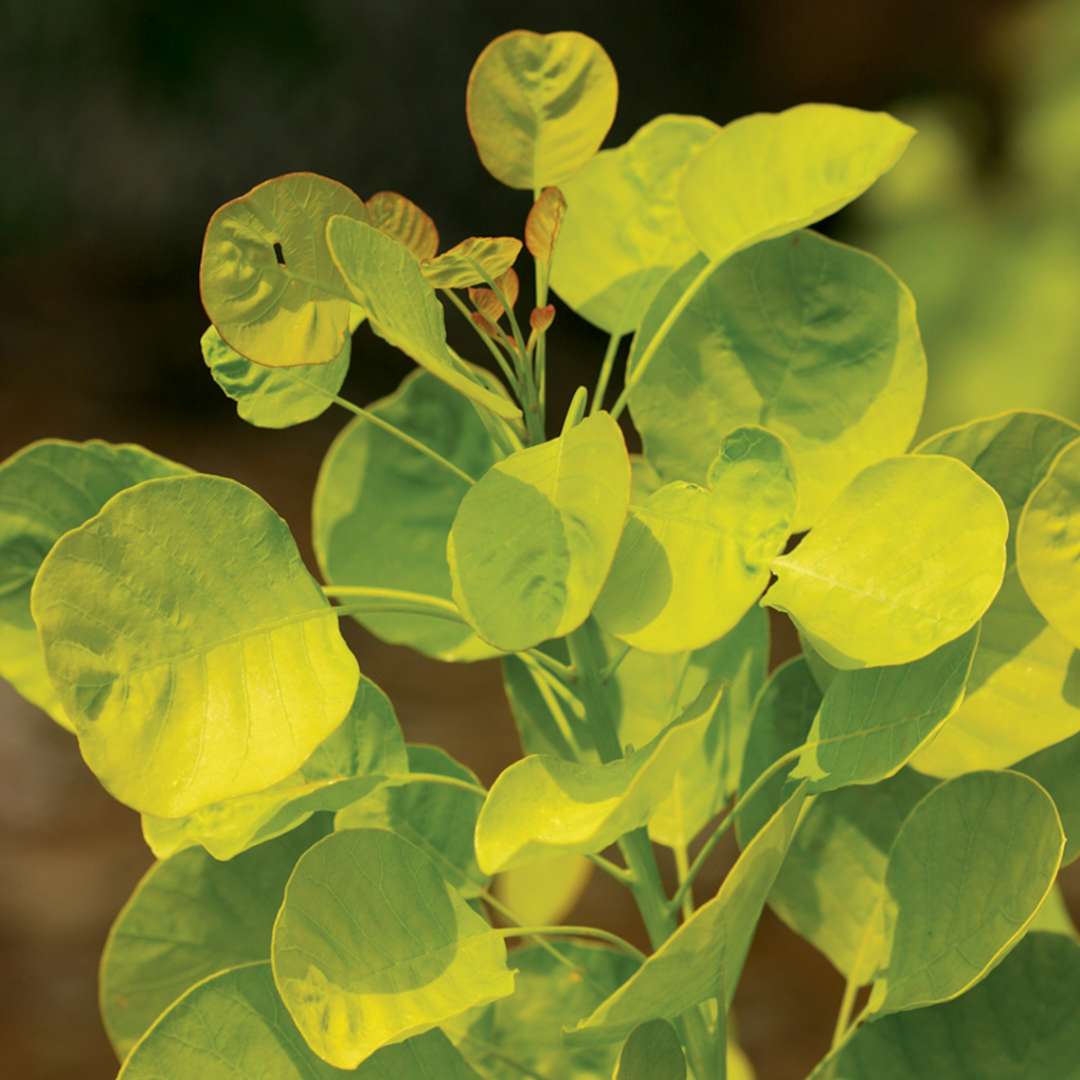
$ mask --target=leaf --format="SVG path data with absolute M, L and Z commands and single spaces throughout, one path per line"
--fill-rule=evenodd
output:
M 534 190 L 559 183 L 578 170 L 596 152 L 613 122 L 618 92 L 616 73 L 609 57 L 597 42 L 577 31 L 542 34 L 517 29 L 494 39 L 480 54 L 470 74 L 466 95 L 467 124 L 484 167 L 498 180 L 510 187 Z
M 498 648 L 517 652 L 553 637 L 565 636 L 586 620 L 608 575 L 624 524 L 629 496 L 629 465 L 621 430 L 607 413 L 598 413 L 552 440 L 515 453 L 494 465 L 464 496 L 451 530 L 447 551 L 455 603 L 479 635 Z
M 523 926 L 554 925 L 564 921 L 575 906 L 588 886 L 593 873 L 593 863 L 583 856 L 571 854 L 531 863 L 500 874 L 495 883 L 495 894 Z
M 112 925 L 101 959 L 99 984 L 101 1012 L 108 1037 L 121 1060 L 167 1008 L 203 979 L 243 963 L 269 960 L 271 932 L 289 874 L 302 852 L 327 833 L 328 822 L 319 819 L 227 862 L 217 862 L 202 851 L 190 850 L 154 864 L 143 877 Z
M 659 1019 L 645 1022 L 634 1029 L 624 1045 L 620 1054 L 615 1080 L 685 1080 L 687 1074 L 684 1053 L 675 1030 L 668 1021 Z
M 580 751 L 593 751 L 593 743 L 584 724 L 584 711 L 579 700 L 571 695 L 560 695 L 532 668 L 513 655 L 506 655 L 502 660 L 503 689 L 525 754 L 544 754 L 573 760 L 578 758 Z M 597 760 L 595 753 L 584 753 L 589 760 Z M 567 716 L 572 714 L 576 723 L 571 723 Z
M 366 204 L 370 224 L 392 237 L 413 253 L 420 261 L 433 257 L 438 250 L 439 236 L 434 220 L 408 198 L 396 192 L 382 191 L 371 196 Z
M 392 833 L 375 829 L 348 829 L 325 838 L 302 857 L 291 875 L 274 929 L 273 954 L 274 982 L 294 1022 L 316 1054 L 339 1068 L 354 1068 L 383 1046 L 430 1030 L 448 1019 L 514 992 L 514 976 L 507 968 L 503 939 L 442 879 L 434 863 L 416 847 Z
M 296 172 L 268 180 L 218 209 L 208 223 L 200 265 L 200 295 L 207 315 L 229 347 L 253 362 L 271 367 L 324 364 L 338 358 L 348 342 L 353 301 L 326 245 L 326 224 L 333 215 L 344 215 L 352 221 L 367 221 L 368 213 L 359 197 L 344 185 L 313 173 Z
M 1080 787 L 1075 780 L 1080 774 L 1080 734 L 1054 744 L 1019 761 L 1012 766 L 1013 770 L 1029 776 L 1044 787 L 1053 800 L 1061 818 L 1067 839 L 1063 859 L 1063 866 L 1072 863 L 1080 854 Z
M 947 776 L 982 768 L 1002 768 L 1080 731 L 1080 672 L 1072 646 L 1048 625 L 1029 600 L 1015 571 L 1015 532 L 1022 508 L 1060 450 L 1080 432 L 1074 424 L 1047 414 L 1020 411 L 971 422 L 933 437 L 918 448 L 919 452 L 949 454 L 965 462 L 999 492 L 1010 518 L 1006 577 L 999 594 L 982 620 L 981 636 L 964 703 L 937 738 L 916 756 L 913 765 L 932 775 Z
M 473 785 L 477 790 L 472 791 L 404 774 L 389 778 L 385 786 L 339 812 L 335 820 L 336 829 L 366 828 L 386 828 L 402 836 L 421 850 L 436 864 L 441 875 L 466 897 L 477 896 L 487 887 L 488 877 L 477 865 L 473 839 L 478 814 L 484 799 L 484 790 L 475 774 L 438 747 L 411 744 L 408 748 L 408 767 L 411 772 L 445 776 Z
M 159 1080 L 163 1077 L 197 1077 L 201 1080 L 233 1080 L 237 1077 L 272 1077 L 276 1080 L 334 1080 L 342 1074 L 313 1055 L 292 1023 L 275 990 L 269 963 L 252 963 L 226 970 L 197 985 L 165 1014 L 138 1045 L 119 1074 L 121 1080 Z M 436 1030 L 380 1051 L 352 1074 L 359 1080 L 466 1080 L 481 1080 L 442 1033 Z
M 799 485 L 798 532 L 816 523 L 828 505 L 863 468 L 906 449 L 916 429 L 925 396 L 926 363 L 910 292 L 881 261 L 807 231 L 762 244 L 709 271 L 704 256 L 697 256 L 673 272 L 650 305 L 631 349 L 628 365 L 631 411 L 649 459 L 664 478 L 703 482 L 723 435 L 739 425 L 761 424 L 784 440 L 791 452 Z
M 806 104 L 774 114 L 760 113 L 742 117 L 722 128 L 698 155 L 684 173 L 679 191 L 679 201 L 686 224 L 701 249 L 714 261 L 725 259 L 743 248 L 793 231 L 823 219 L 858 197 L 897 162 L 915 133 L 913 129 L 884 113 L 873 113 L 835 105 Z
M 550 267 L 568 204 L 563 193 L 558 187 L 549 186 L 544 188 L 536 199 L 527 217 L 524 233 L 526 248 L 543 267 Z
M 660 946 L 625 984 L 566 1034 L 573 1044 L 592 1045 L 622 1040 L 640 1023 L 657 1018 L 674 1019 L 688 1009 L 712 997 L 718 997 L 725 1009 L 729 1008 L 761 911 L 791 842 L 804 800 L 801 790 L 790 797 L 742 853 L 715 896 L 703 905 Z
M 1030 925 L 1029 933 L 1039 931 L 1066 935 L 1073 940 L 1080 941 L 1080 933 L 1069 911 L 1061 885 L 1059 883 L 1054 885 Z
M 599 852 L 626 833 L 646 823 L 652 812 L 669 795 L 673 776 L 701 740 L 717 696 L 716 687 L 709 687 L 681 717 L 639 750 L 630 751 L 622 758 L 607 764 L 587 764 L 539 755 L 528 756 L 505 769 L 491 787 L 476 824 L 476 852 L 479 865 L 490 874 L 558 854 Z
M 812 1075 L 814 1080 L 918 1080 L 928 1077 L 970 1076 L 985 1080 L 1020 1080 L 1024 1077 L 1067 1077 L 1073 1072 L 1080 1055 L 1080 1027 L 1076 1022 L 1076 1000 L 1080 990 L 1080 945 L 1057 934 L 1029 934 L 983 982 L 954 1002 L 897 1014 L 861 1025 L 836 1056 L 829 1056 Z
M 815 794 L 852 784 L 872 784 L 893 775 L 939 732 L 962 702 L 979 639 L 978 624 L 961 637 L 942 646 L 922 659 L 899 665 L 838 672 L 829 685 L 792 777 L 808 779 L 808 791 Z
M 567 210 L 557 256 L 552 266 L 552 285 L 566 303 L 579 314 L 608 333 L 628 334 L 637 328 L 653 296 L 668 274 L 700 250 L 687 228 L 677 201 L 678 184 L 694 155 L 721 129 L 710 121 L 696 116 L 662 115 L 645 124 L 624 146 L 600 152 L 563 184 Z
M 226 344 L 215 327 L 210 326 L 200 340 L 203 358 L 216 383 L 237 405 L 237 412 L 241 419 L 258 427 L 281 429 L 316 418 L 332 404 L 348 373 L 351 351 L 351 337 L 346 337 L 345 346 L 334 360 L 310 370 L 290 368 L 272 368 L 252 363 Z
M 392 705 L 381 689 L 362 676 L 356 696 L 344 722 L 317 748 L 297 772 L 263 791 L 209 805 L 186 817 L 174 819 L 143 815 L 143 836 L 157 858 L 164 858 L 198 843 L 218 859 L 230 859 L 245 850 L 296 827 L 317 811 L 334 811 L 351 804 L 382 783 L 390 775 L 403 772 L 408 768 L 404 742 Z
M 458 288 L 477 285 L 485 283 L 484 273 L 494 281 L 511 269 L 521 250 L 522 242 L 514 237 L 471 237 L 438 256 L 424 261 L 421 266 L 423 276 L 435 288 Z
M 341 636 L 336 615 L 305 568 L 287 526 L 258 495 L 230 479 L 192 475 L 145 481 L 116 495 L 94 519 L 64 535 L 41 565 L 30 603 L 45 651 L 46 665 L 78 733 L 82 755 L 106 788 L 119 800 L 140 811 L 165 817 L 181 817 L 211 803 L 261 790 L 295 772 L 343 720 L 355 697 L 359 676 L 355 660 Z
M 1043 789 L 1028 777 L 1012 772 L 980 772 L 950 780 L 934 788 L 915 807 L 900 828 L 890 853 L 885 880 L 889 901 L 886 911 L 890 940 L 889 960 L 873 989 L 870 1010 L 891 1013 L 947 1001 L 969 990 L 999 962 L 1022 936 L 1054 884 L 1066 839 L 1052 801 Z
M 455 358 L 447 343 L 443 309 L 432 286 L 424 277 L 419 263 L 410 251 L 378 229 L 352 218 L 336 215 L 326 223 L 326 236 L 330 254 L 352 297 L 365 310 L 376 333 L 458 392 L 504 418 L 513 419 L 521 414 L 508 398 L 479 384 Z
M 772 568 L 778 579 L 762 602 L 793 617 L 801 631 L 832 666 L 850 668 L 901 664 L 923 657 L 969 630 L 983 616 L 1001 586 L 1005 567 L 1006 512 L 995 491 L 963 464 L 949 457 L 920 455 L 887 459 L 862 471 L 833 503 L 812 532 L 791 553 L 773 560 Z
M 30 610 L 31 587 L 45 557 L 62 534 L 92 518 L 114 494 L 144 479 L 186 473 L 185 468 L 132 444 L 116 445 L 96 440 L 80 443 L 52 439 L 33 442 L 0 464 L 0 676 L 9 681 L 26 699 L 45 710 L 63 728 L 74 730 L 47 671 L 39 637 Z
M 608 633 L 640 650 L 663 653 L 684 652 L 708 645 L 730 631 L 764 590 L 770 577 L 769 561 L 782 551 L 796 513 L 797 498 L 794 472 L 789 455 L 781 440 L 761 427 L 743 427 L 726 436 L 709 471 L 706 487 L 678 481 L 665 485 L 631 508 L 610 574 L 595 606 L 596 619 Z
M 459 476 L 409 447 L 360 416 L 340 431 L 322 463 L 313 499 L 313 541 L 318 564 L 326 580 L 336 585 L 393 588 L 449 600 L 452 594 L 445 546 L 458 506 L 469 485 Z M 492 440 L 472 406 L 456 392 L 425 371 L 410 374 L 393 394 L 369 406 L 370 411 L 436 451 L 469 475 L 481 476 L 497 458 Z M 447 660 L 474 660 L 494 653 L 462 624 L 426 616 L 361 612 L 352 616 L 378 637 Z
M 1020 520 L 1016 540 L 1018 573 L 1028 595 L 1049 624 L 1075 647 L 1080 649 L 1080 437 L 1062 449 L 1051 465 L 1046 476 L 1030 495 Z
M 498 296 L 492 289 L 485 287 L 470 287 L 468 291 L 469 299 L 478 313 L 482 315 L 494 325 L 504 314 L 504 307 Z M 517 273 L 511 268 L 494 280 L 512 310 L 517 301 L 520 289 L 520 283 Z

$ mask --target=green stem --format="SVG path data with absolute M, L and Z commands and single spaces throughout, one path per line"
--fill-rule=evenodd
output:
M 328 597 L 352 598 L 359 602 L 339 606 L 339 611 L 368 611 L 374 613 L 397 613 L 420 614 L 449 620 L 458 623 L 464 622 L 456 606 L 450 601 L 429 595 L 388 588 L 368 586 L 350 586 L 324 585 L 321 591 Z
M 593 396 L 590 415 L 595 414 L 603 408 L 603 401 L 608 387 L 619 345 L 622 339 L 622 335 L 612 333 L 607 346 Z
M 622 884 L 632 886 L 636 879 L 630 870 L 622 867 L 598 854 L 592 854 L 587 856 L 590 861 Z
M 551 925 L 543 926 L 495 928 L 495 932 L 504 937 L 537 937 L 544 936 L 587 937 L 602 941 L 615 947 L 643 963 L 647 957 L 634 946 L 617 935 L 599 928 L 584 926 Z
M 475 1035 L 470 1031 L 463 1036 L 465 1041 L 473 1044 L 488 1056 L 519 1072 L 523 1076 L 528 1077 L 532 1080 L 550 1080 L 546 1075 L 538 1072 L 521 1062 L 506 1054 L 501 1050 L 485 1040 Z
M 722 1011 L 718 1012 L 718 1022 L 715 1040 L 710 1036 L 709 1030 L 700 1008 L 696 1007 L 689 1010 L 680 1017 L 679 1022 L 694 1077 L 706 1080 L 723 1080 L 725 1073 L 710 1067 L 710 1060 L 715 1057 L 723 1057 L 726 1067 L 726 1042 L 724 1037 Z
M 456 777 L 441 774 L 418 772 L 402 773 L 396 779 L 406 780 L 410 782 L 420 782 L 438 784 L 457 788 L 486 798 L 487 791 L 484 787 Z M 395 778 L 391 778 L 391 785 Z
M 575 668 L 562 663 L 538 648 L 531 648 L 526 650 L 524 654 L 517 654 L 523 658 L 526 655 L 566 683 L 574 683 L 577 673 Z
M 522 397 L 517 377 L 500 349 L 487 333 L 475 322 L 467 306 L 460 298 L 453 289 L 448 288 L 441 290 L 460 312 L 482 341 L 494 359 L 516 395 L 520 401 Z
M 845 983 L 845 987 L 836 1022 L 829 1052 L 836 1050 L 841 1044 L 848 1029 L 851 1020 L 858 989 L 857 981 L 849 975 Z

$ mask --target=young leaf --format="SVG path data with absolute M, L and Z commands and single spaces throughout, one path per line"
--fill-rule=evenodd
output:
M 245 850 L 288 831 L 318 811 L 335 811 L 356 801 L 390 777 L 408 769 L 404 740 L 390 701 L 374 683 L 362 676 L 353 705 L 343 722 L 312 754 L 295 773 L 263 791 L 209 805 L 188 816 L 174 819 L 142 815 L 143 836 L 157 858 L 166 858 L 183 849 L 199 843 L 217 859 L 230 859 Z
M 797 501 L 795 478 L 790 457 L 782 441 L 761 427 L 735 429 L 722 442 L 707 477 L 707 487 L 677 481 L 661 488 L 631 508 L 609 577 L 596 603 L 596 620 L 609 633 L 639 650 L 662 653 L 684 652 L 707 645 L 730 631 L 760 595 L 769 581 L 769 561 L 782 550 L 795 517 Z
M 658 1019 L 645 1022 L 634 1029 L 624 1045 L 619 1057 L 615 1080 L 686 1080 L 686 1062 L 682 1047 L 674 1028 L 667 1020 Z
M 410 200 L 397 192 L 383 191 L 374 194 L 366 202 L 367 216 L 371 224 L 396 240 L 412 252 L 420 261 L 434 257 L 438 249 L 439 235 L 433 219 Z
M 573 310 L 610 334 L 627 334 L 638 328 L 651 299 L 668 274 L 700 250 L 685 224 L 676 198 L 680 179 L 695 154 L 721 129 L 703 117 L 663 115 L 645 124 L 624 146 L 600 152 L 562 185 L 568 208 L 552 269 L 552 286 Z
M 106 1032 L 121 1061 L 157 1018 L 174 1002 L 203 979 L 242 963 L 269 960 L 271 932 L 289 874 L 302 853 L 328 832 L 328 821 L 319 819 L 227 862 L 219 862 L 200 851 L 188 850 L 153 866 L 144 876 L 112 925 L 100 962 L 100 1006 Z
M 1075 647 L 1080 648 L 1080 503 L 1080 437 L 1062 449 L 1051 465 L 1046 476 L 1030 495 L 1021 517 L 1016 538 L 1017 568 L 1022 582 L 1030 598 L 1049 624 Z
M 495 883 L 495 892 L 498 897 L 523 925 L 539 926 L 556 924 L 565 920 L 587 887 L 592 877 L 594 866 L 590 860 L 578 854 L 569 854 L 527 864 L 500 874 Z
M 812 532 L 793 552 L 773 560 L 772 568 L 778 579 L 762 602 L 789 615 L 829 663 L 844 668 L 902 664 L 924 656 L 969 630 L 984 614 L 1000 588 L 1004 573 L 1008 515 L 995 491 L 966 466 L 950 457 L 921 455 L 887 459 L 861 472 L 835 501 Z
M 351 352 L 351 337 L 347 336 L 342 352 L 327 364 L 308 368 L 272 368 L 253 363 L 227 345 L 215 327 L 210 326 L 200 340 L 203 359 L 217 385 L 236 403 L 239 417 L 255 426 L 274 429 L 284 428 L 316 418 L 332 404 L 348 372 Z
M 550 267 L 568 204 L 563 193 L 558 187 L 549 186 L 544 188 L 536 199 L 527 217 L 524 233 L 526 248 L 544 268 Z
M 375 829 L 351 829 L 330 835 L 310 849 L 295 866 L 274 928 L 272 953 L 275 984 L 293 1020 L 307 1042 L 322 1059 L 339 1068 L 354 1068 L 384 1046 L 430 1030 L 456 1015 L 513 993 L 514 976 L 507 968 L 504 941 L 441 877 L 434 863 L 416 847 L 391 832 Z
M 608 574 L 624 524 L 629 497 L 629 464 L 621 430 L 607 413 L 597 413 L 553 440 L 518 452 L 493 466 L 462 500 L 450 534 L 447 551 L 455 603 L 480 636 L 498 648 L 516 652 L 571 632 L 587 618 Z
M 504 313 L 503 303 L 492 289 L 485 287 L 469 287 L 468 296 L 477 313 L 481 315 L 492 325 L 492 329 Z M 520 289 L 520 282 L 516 272 L 511 268 L 494 280 L 512 310 L 517 301 Z
M 886 910 L 890 941 L 889 960 L 874 987 L 870 1007 L 874 1012 L 897 1012 L 950 1000 L 974 986 L 1016 944 L 1050 891 L 1058 872 L 1065 841 L 1057 811 L 1047 793 L 1030 778 L 1014 772 L 980 772 L 950 780 L 931 790 L 906 818 L 891 849 L 885 881 L 889 899 Z
M 298 1033 L 276 992 L 269 964 L 264 962 L 230 968 L 197 985 L 161 1017 L 125 1063 L 117 1080 L 159 1080 L 163 1077 L 197 1077 L 201 1080 L 234 1080 L 238 1077 L 263 1077 L 278 1080 L 338 1080 L 343 1074 L 315 1056 Z M 351 1074 L 359 1080 L 481 1080 L 442 1033 L 435 1030 L 379 1051 Z
M 358 196 L 343 185 L 313 173 L 297 172 L 266 181 L 216 210 L 207 227 L 200 267 L 200 289 L 205 312 L 227 344 L 249 360 L 269 367 L 325 364 L 340 356 L 348 341 L 353 300 L 326 246 L 326 224 L 333 214 L 364 222 L 369 214 Z
M 722 128 L 687 168 L 680 185 L 679 201 L 687 226 L 701 248 L 713 262 L 725 259 L 743 248 L 791 232 L 825 218 L 859 196 L 898 161 L 915 131 L 885 113 L 872 113 L 836 105 L 810 104 L 797 106 L 777 114 L 760 113 L 742 117 Z
M 803 794 L 800 789 L 790 797 L 741 854 L 716 895 L 702 906 L 648 959 L 628 981 L 566 1035 L 571 1041 L 586 1045 L 623 1040 L 639 1024 L 655 1018 L 674 1019 L 688 1009 L 712 997 L 718 997 L 723 1008 L 728 1009 L 766 898 L 790 845 L 803 803 Z
M 924 1080 L 929 1077 L 969 1076 L 981 1080 L 1018 1080 L 1022 1077 L 1067 1077 L 1073 1072 L 1080 1057 L 1080 1026 L 1076 1021 L 1076 1001 L 1080 991 L 1080 945 L 1056 934 L 1032 933 L 974 989 L 950 1003 L 889 1016 L 861 1025 L 837 1053 L 824 1060 L 812 1075 L 812 1080 Z
M 513 188 L 535 190 L 559 183 L 577 171 L 596 152 L 613 122 L 618 92 L 616 73 L 609 57 L 596 41 L 578 32 L 536 33 L 519 29 L 496 38 L 481 52 L 470 74 L 465 100 L 469 129 L 484 167 L 499 181 Z
M 673 273 L 654 298 L 635 337 L 628 362 L 631 413 L 643 438 L 646 455 L 663 477 L 702 483 L 722 435 L 741 424 L 761 424 L 783 439 L 791 451 L 799 484 L 798 532 L 814 524 L 831 501 L 865 466 L 906 449 L 916 429 L 925 396 L 926 363 L 910 291 L 874 257 L 808 232 L 758 245 L 709 272 L 703 256 L 696 256 Z
M 393 588 L 449 600 L 452 594 L 446 555 L 447 540 L 456 511 L 469 485 L 459 476 L 424 455 L 402 446 L 399 440 L 358 416 L 339 432 L 322 463 L 313 499 L 313 541 L 318 564 L 326 580 L 336 585 Z M 469 475 L 480 476 L 497 460 L 492 440 L 470 403 L 426 371 L 410 374 L 394 393 L 370 406 L 370 411 L 430 447 Z M 376 636 L 446 660 L 470 660 L 492 655 L 494 651 L 463 625 L 429 616 L 362 612 L 352 616 Z
M 509 399 L 479 384 L 458 365 L 447 344 L 443 309 L 431 284 L 425 279 L 419 263 L 409 250 L 381 231 L 353 218 L 337 215 L 327 221 L 326 235 L 333 264 L 338 268 L 353 299 L 364 309 L 375 332 L 460 393 L 504 418 L 513 419 L 521 414 Z
M 146 481 L 117 494 L 94 519 L 63 536 L 43 563 L 32 592 L 31 608 L 44 645 L 46 665 L 77 732 L 84 759 L 113 796 L 142 812 L 178 818 L 215 802 L 261 790 L 293 773 L 344 719 L 355 697 L 359 676 L 356 662 L 341 636 L 333 610 L 306 569 L 286 524 L 258 495 L 234 481 L 208 476 L 180 476 Z
M 654 809 L 670 795 L 672 778 L 700 743 L 713 711 L 710 707 L 718 692 L 711 688 L 679 719 L 643 747 L 610 764 L 584 764 L 538 755 L 526 757 L 507 768 L 495 781 L 482 808 L 476 826 L 476 850 L 479 866 L 490 874 L 558 854 L 598 852 L 647 821 Z
M 9 681 L 26 699 L 45 710 L 63 728 L 74 730 L 46 668 L 41 644 L 31 613 L 31 588 L 44 558 L 62 534 L 93 517 L 114 494 L 142 480 L 185 473 L 189 470 L 135 445 L 116 445 L 96 440 L 80 443 L 63 440 L 44 440 L 32 443 L 0 464 L 0 676 Z
M 478 267 L 491 279 L 497 279 L 511 269 L 521 250 L 522 242 L 514 237 L 470 237 L 437 257 L 426 259 L 421 265 L 422 274 L 434 288 L 459 288 L 484 284 L 485 278 Z

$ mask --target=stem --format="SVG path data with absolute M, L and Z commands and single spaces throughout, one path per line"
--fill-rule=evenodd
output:
M 368 611 L 374 613 L 395 613 L 425 615 L 449 620 L 458 623 L 464 622 L 456 606 L 450 601 L 429 595 L 388 588 L 369 586 L 350 586 L 324 585 L 321 591 L 328 597 L 354 598 L 365 602 L 342 605 L 338 610 L 347 611 Z
M 622 867 L 598 854 L 593 854 L 586 857 L 599 868 L 603 870 L 619 882 L 627 886 L 632 886 L 636 879 L 631 871 Z
M 710 1046 L 716 1046 L 715 1056 L 723 1058 L 726 1066 L 726 1042 L 723 1020 L 723 1009 L 718 1010 L 716 1042 L 712 1042 L 706 1022 L 699 1007 L 694 1007 L 682 1015 L 679 1021 L 694 1077 L 706 1080 L 723 1080 L 725 1073 L 710 1067 Z
M 410 782 L 421 782 L 438 784 L 457 788 L 486 798 L 487 790 L 481 786 L 459 778 L 441 774 L 417 772 L 410 772 L 394 778 Z M 395 786 L 392 779 L 391 786 Z
M 506 1054 L 485 1040 L 467 1031 L 463 1037 L 466 1042 L 471 1043 L 484 1051 L 486 1055 L 499 1061 L 511 1068 L 516 1070 L 522 1075 L 528 1077 L 532 1080 L 550 1080 L 547 1076 L 536 1071 Z
M 673 848 L 673 852 L 676 869 L 678 886 L 681 888 L 688 876 L 688 853 L 685 832 L 681 787 L 681 776 L 676 774 L 673 784 L 673 801 L 678 817 L 678 841 Z M 686 889 L 681 905 L 681 912 L 684 923 L 693 915 L 694 909 L 692 890 Z
M 643 963 L 646 959 L 645 955 L 634 946 L 617 935 L 602 929 L 588 926 L 574 926 L 552 925 L 545 926 L 494 928 L 497 933 L 504 937 L 574 936 L 595 938 L 613 946 Z
M 576 680 L 577 672 L 575 668 L 564 664 L 537 648 L 529 648 L 522 654 L 517 654 L 522 658 L 527 656 L 566 683 L 572 683 Z
M 627 644 L 623 644 L 615 656 L 602 670 L 600 674 L 600 682 L 607 683 L 616 672 L 623 661 L 627 656 L 631 650 L 631 646 Z
M 520 401 L 521 393 L 517 378 L 502 352 L 488 334 L 473 320 L 472 315 L 467 306 L 460 298 L 453 289 L 447 288 L 442 291 L 462 314 L 466 320 L 483 342 L 494 359 Z
M 858 989 L 857 981 L 849 975 L 846 981 L 829 1052 L 835 1051 L 842 1042 L 850 1023 Z
M 610 337 L 604 356 L 597 383 L 594 391 L 590 415 L 593 415 L 602 409 L 604 397 L 607 391 L 615 360 L 622 335 L 612 333 Z

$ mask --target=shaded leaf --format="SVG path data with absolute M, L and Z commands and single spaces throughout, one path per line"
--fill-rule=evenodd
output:
M 494 325 L 504 314 L 503 304 L 494 291 L 486 287 L 470 287 L 468 293 L 470 301 L 479 314 Z M 511 308 L 516 304 L 520 289 L 520 282 L 516 271 L 511 268 L 494 280 Z
M 1031 777 L 1044 787 L 1053 799 L 1059 813 L 1067 839 L 1062 865 L 1073 862 L 1080 854 L 1080 785 L 1076 782 L 1080 773 L 1080 733 L 1050 746 L 1015 763 L 1011 768 Z
M 686 1061 L 679 1038 L 671 1024 L 665 1020 L 652 1020 L 639 1025 L 630 1035 L 620 1053 L 615 1080 L 686 1080 Z
M 434 220 L 408 198 L 396 192 L 382 191 L 370 196 L 366 203 L 370 223 L 405 246 L 420 260 L 431 258 L 437 253 L 439 242 L 439 235 Z
M 521 250 L 522 242 L 514 237 L 470 237 L 440 255 L 425 260 L 421 265 L 422 272 L 427 281 L 436 288 L 458 288 L 478 285 L 485 282 L 484 274 L 496 281 L 512 267 Z
M 558 187 L 549 186 L 544 188 L 536 199 L 527 217 L 524 233 L 525 243 L 528 250 L 541 265 L 548 267 L 551 263 L 567 207 L 565 196 Z

